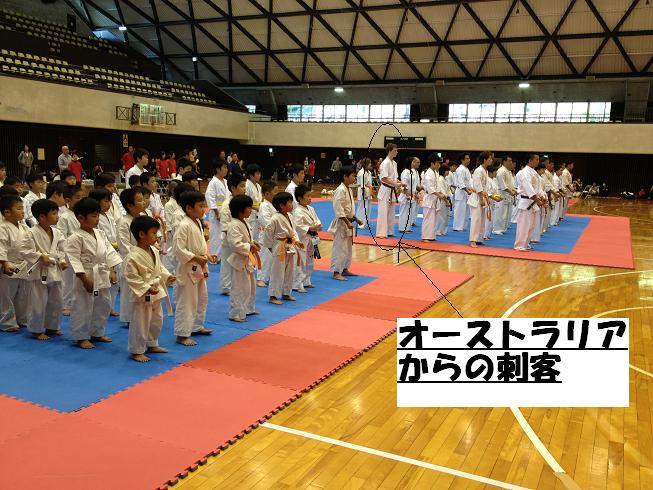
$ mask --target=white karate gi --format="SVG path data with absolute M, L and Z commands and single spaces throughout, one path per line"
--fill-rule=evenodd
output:
M 553 191 L 553 187 L 552 174 L 546 169 L 544 173 L 541 177 L 543 184 L 544 196 L 549 202 L 549 206 L 545 207 L 542 211 L 541 216 L 541 223 L 542 233 L 546 233 L 549 225 L 551 211 L 553 207 L 552 201 L 553 197 L 550 193 Z
M 562 208 L 563 201 L 562 194 L 555 202 L 551 213 L 550 220 L 550 226 L 558 226 L 558 224 Z M 554 173 L 553 178 L 553 187 L 558 193 L 562 193 L 560 176 Z
M 190 337 L 191 333 L 203 329 L 208 301 L 207 280 L 204 275 L 203 268 L 192 259 L 196 256 L 207 256 L 207 247 L 200 221 L 192 219 L 186 215 L 176 226 L 173 242 L 173 252 L 177 258 L 178 266 L 176 275 L 178 284 L 176 295 L 176 307 L 174 325 L 174 335 L 181 337 Z
M 59 207 L 59 219 L 56 226 L 62 233 L 64 240 L 71 236 L 73 232 L 79 229 L 79 222 L 73 211 L 67 205 Z M 63 279 L 62 283 L 63 289 L 63 309 L 70 309 L 71 307 L 74 288 L 75 275 L 72 268 L 69 263 L 68 268 L 63 271 Z
M 65 242 L 64 247 L 68 260 L 75 274 L 84 273 L 93 283 L 93 292 L 87 292 L 80 278 L 75 278 L 73 287 L 74 291 L 70 319 L 71 336 L 75 341 L 88 340 L 92 337 L 104 336 L 105 324 L 111 310 L 110 299 L 110 270 L 122 262 L 120 257 L 101 230 L 94 229 L 92 235 L 86 231 L 78 229 Z
M 259 229 L 257 224 L 260 205 L 263 200 L 261 186 L 257 183 L 255 183 L 248 179 L 246 182 L 246 194 L 252 199 L 254 206 L 251 214 L 247 221 L 250 230 L 254 241 L 258 242 L 259 238 Z
M 454 212 L 453 231 L 463 231 L 466 229 L 468 221 L 470 217 L 470 210 L 468 204 L 468 193 L 463 189 L 472 189 L 473 187 L 471 174 L 468 168 L 461 164 L 457 169 L 455 176 L 456 190 L 454 196 Z
M 564 195 L 562 208 L 561 211 L 561 217 L 566 216 L 568 210 L 570 197 L 572 197 L 572 191 L 569 190 L 573 183 L 572 175 L 568 169 L 564 168 L 562 172 L 561 179 L 561 186 L 563 190 L 563 195 Z
M 221 227 L 219 214 L 221 206 L 226 199 L 231 194 L 227 186 L 227 181 L 214 176 L 209 183 L 206 190 L 205 197 L 209 211 L 209 254 L 221 256 L 222 252 L 221 247 L 223 235 L 222 234 L 224 230 Z
M 0 260 L 10 262 L 19 272 L 11 276 L 0 273 L 0 329 L 11 327 L 28 325 L 29 319 L 30 288 L 26 281 L 28 269 L 31 265 L 24 260 L 21 254 L 20 248 L 29 229 L 23 222 L 16 225 L 4 219 L 0 223 Z
M 370 171 L 361 168 L 357 174 L 357 196 L 356 217 L 360 219 L 363 223 L 360 228 L 368 228 L 368 217 L 371 217 L 372 209 L 372 199 L 371 192 L 369 188 L 372 184 L 372 176 Z
M 126 173 L 125 175 L 125 179 L 126 189 L 130 188 L 129 182 L 130 178 L 132 175 L 136 175 L 140 176 L 145 171 L 137 166 L 139 165 L 135 165 L 129 169 Z
M 340 273 L 351 266 L 352 259 L 353 229 L 348 228 L 342 217 L 350 221 L 354 218 L 354 203 L 351 189 L 341 183 L 334 192 L 333 199 L 333 208 L 335 217 L 329 227 L 328 231 L 334 234 L 332 247 L 330 271 Z M 394 204 L 390 207 L 394 208 Z
M 509 191 L 514 190 L 514 184 L 512 172 L 502 165 L 497 171 L 496 182 L 499 194 L 503 200 L 495 204 L 493 215 L 493 234 L 504 234 L 508 229 L 510 225 L 513 203 L 513 197 Z
M 493 223 L 497 207 L 501 202 L 497 202 L 493 200 L 488 197 L 488 204 L 491 216 L 488 220 L 487 212 L 488 208 L 485 209 L 484 216 L 485 219 L 484 224 L 484 232 L 483 234 L 484 238 L 488 238 L 491 236 L 493 229 Z M 499 194 L 498 190 L 497 179 L 488 177 L 487 182 L 487 190 L 488 196 L 493 195 L 497 195 Z
M 422 240 L 436 240 L 437 213 L 442 206 L 441 199 L 437 197 L 436 193 L 441 192 L 438 175 L 432 168 L 428 168 L 425 172 L 423 182 L 425 195 L 423 201 Z
M 314 268 L 314 245 L 319 242 L 319 237 L 307 234 L 310 227 L 322 224 L 313 207 L 309 205 L 305 206 L 298 204 L 293 211 L 293 215 L 296 232 L 300 242 L 304 244 L 304 250 L 297 250 L 300 258 L 299 265 L 295 270 L 293 289 L 299 290 L 312 285 L 311 279 Z
M 268 296 L 280 299 L 282 295 L 291 295 L 293 283 L 295 265 L 297 260 L 297 250 L 294 245 L 287 242 L 288 239 L 298 241 L 298 237 L 294 225 L 291 212 L 287 215 L 277 212 L 270 220 L 265 230 L 265 235 L 264 242 L 270 245 L 271 249 L 271 260 L 270 277 L 268 289 Z M 280 260 L 280 248 L 285 247 L 285 261 Z
M 518 211 L 516 236 L 514 248 L 523 250 L 528 248 L 533 233 L 535 213 L 540 209 L 529 197 L 535 196 L 538 192 L 538 187 L 539 177 L 536 171 L 528 166 L 526 166 L 517 173 L 516 180 L 518 196 L 517 207 Z
M 395 202 L 396 194 L 395 188 L 382 183 L 378 193 L 378 215 L 376 227 L 376 237 L 383 238 L 394 235 Z M 396 162 L 386 157 L 380 165 L 379 180 L 386 178 L 395 182 L 398 177 Z
M 488 175 L 486 169 L 480 164 L 475 170 L 472 177 L 472 187 L 474 192 L 470 194 L 467 200 L 467 204 L 470 209 L 471 218 L 469 240 L 471 242 L 482 242 L 485 225 L 485 214 L 488 208 L 482 205 L 481 192 L 487 192 L 487 187 Z
M 450 184 L 451 180 L 447 178 L 451 176 L 451 172 L 447 177 L 440 175 L 438 176 L 439 180 L 439 184 L 442 192 L 448 200 L 446 199 L 442 201 L 442 208 L 436 212 L 436 236 L 440 236 L 447 235 L 448 226 L 451 213 L 451 209 L 448 204 L 452 201 L 452 193 Z
M 117 239 L 119 247 L 119 254 L 123 261 L 124 261 L 132 246 L 138 245 L 130 229 L 133 218 L 129 213 L 121 218 L 117 224 Z M 123 273 L 120 278 L 120 321 L 128 324 L 131 320 L 131 292 L 126 278 Z
M 295 197 L 295 190 L 297 186 L 294 181 L 291 180 L 288 184 L 285 190 L 285 192 L 286 192 L 290 193 L 293 197 L 293 211 L 297 205 L 297 201 Z
M 251 244 L 253 240 L 252 233 L 247 223 L 238 219 L 233 219 L 229 224 L 226 236 L 226 241 L 231 252 L 228 260 L 231 266 L 232 287 L 230 295 L 229 319 L 245 320 L 248 314 L 255 313 L 256 287 L 254 276 L 254 266 L 250 260 Z
M 417 214 L 418 207 L 417 196 L 417 189 L 421 184 L 420 176 L 417 170 L 407 168 L 402 171 L 400 181 L 406 186 L 406 190 L 399 195 L 398 199 L 400 204 L 399 227 L 399 233 L 407 232 L 411 231 L 411 227 Z
M 28 264 L 34 264 L 34 267 L 29 266 L 30 273 L 27 280 L 30 291 L 30 316 L 28 324 L 28 331 L 39 334 L 49 330 L 60 331 L 61 315 L 63 304 L 62 277 L 62 269 L 66 263 L 64 248 L 64 239 L 62 233 L 52 226 L 52 241 L 46 231 L 40 225 L 36 225 L 24 234 L 23 241 L 20 247 L 22 255 Z M 41 258 L 45 253 L 51 261 L 49 266 L 43 265 Z
M 114 192 L 112 195 L 112 203 L 110 208 L 109 213 L 112 217 L 115 223 L 117 223 L 121 217 L 125 215 L 126 213 L 123 207 L 118 194 Z
M 258 215 L 258 221 L 257 223 L 259 236 L 261 247 L 260 255 L 261 263 L 261 267 L 257 272 L 257 280 L 260 281 L 268 282 L 270 277 L 270 270 L 273 258 L 270 249 L 272 247 L 272 243 L 267 244 L 264 240 L 265 235 L 264 231 L 271 219 L 277 212 L 270 201 L 264 200 L 261 204 Z
M 34 226 L 38 224 L 38 220 L 34 217 L 31 211 L 31 208 L 34 202 L 40 199 L 44 199 L 46 198 L 45 194 L 37 194 L 30 190 L 23 199 L 24 209 L 24 220 L 26 224 L 30 227 Z
M 157 347 L 163 323 L 163 316 L 161 302 L 167 295 L 167 289 L 166 282 L 170 274 L 161 263 L 159 251 L 156 247 L 151 247 L 149 252 L 138 246 L 133 246 L 125 259 L 123 267 L 125 277 L 131 292 L 130 296 L 132 303 L 132 318 L 129 326 L 128 343 L 128 351 L 132 354 L 144 354 L 147 348 Z M 158 294 L 147 294 L 151 287 L 158 288 Z
M 102 230 L 113 247 L 115 251 L 118 247 L 117 228 L 116 222 L 114 221 L 112 213 L 109 212 L 105 213 L 100 213 L 99 220 L 98 229 Z M 118 277 L 118 281 L 116 284 L 112 284 L 110 289 L 111 299 L 111 304 L 112 312 L 115 308 L 115 304 L 120 290 L 120 282 L 122 278 L 122 273 L 121 266 L 116 266 L 116 272 Z
M 533 227 L 533 231 L 531 237 L 531 242 L 537 243 L 541 240 L 542 227 L 542 215 L 544 210 L 543 207 L 538 206 L 538 210 L 534 214 L 533 218 L 534 222 Z M 536 186 L 537 193 L 540 198 L 545 197 L 544 190 L 544 185 L 542 176 L 538 175 Z
M 229 225 L 232 220 L 231 212 L 229 206 L 232 197 L 230 194 L 224 201 L 220 209 L 220 222 L 222 234 L 222 253 L 220 267 L 220 282 L 221 292 L 224 294 L 229 293 L 231 288 L 231 265 L 228 259 L 231 251 L 225 241 L 228 228 Z
M 176 258 L 172 250 L 172 245 L 175 228 L 181 216 L 182 211 L 180 206 L 173 197 L 170 197 L 164 206 L 166 226 L 166 244 L 167 248 L 166 255 L 161 259 L 169 273 L 175 274 L 177 266 Z M 176 289 L 176 283 L 174 283 L 173 290 Z

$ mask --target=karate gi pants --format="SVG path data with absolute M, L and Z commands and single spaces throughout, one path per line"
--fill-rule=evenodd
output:
M 270 273 L 271 265 L 273 258 L 271 253 L 268 248 L 263 247 L 259 253 L 261 261 L 261 267 L 257 271 L 257 280 L 260 281 L 268 282 L 270 278 Z
M 75 341 L 88 340 L 92 337 L 99 337 L 104 335 L 106 322 L 109 316 L 111 309 L 111 296 L 109 288 L 100 289 L 97 296 L 92 293 L 88 293 L 84 287 L 82 281 L 76 277 L 74 284 L 74 295 L 71 307 L 70 324 L 71 336 Z
M 125 277 L 122 274 L 119 280 L 120 288 L 120 321 L 124 323 L 130 323 L 131 319 L 131 315 L 132 303 L 133 302 L 131 290 Z
M 424 207 L 423 210 L 422 233 L 422 239 L 435 240 L 436 236 L 437 216 L 436 208 Z
M 561 203 L 562 203 L 561 199 L 558 199 L 555 203 L 552 210 L 550 218 L 550 226 L 557 226 L 558 224 L 560 213 L 561 207 Z
M 72 266 L 68 262 L 68 267 L 62 272 L 63 288 L 63 308 L 70 309 L 71 307 L 73 297 L 74 283 L 76 279 Z
M 519 209 L 518 207 L 516 236 L 514 248 L 528 248 L 533 232 L 535 217 L 535 211 L 533 210 Z
M 512 202 L 508 201 L 513 198 L 503 196 L 504 200 L 495 204 L 493 211 L 493 220 L 492 230 L 495 234 L 504 233 L 508 230 L 510 223 Z
M 278 257 L 273 255 L 271 258 L 270 278 L 268 288 L 268 296 L 280 299 L 284 295 L 291 295 L 294 277 L 295 266 L 297 258 L 296 254 L 287 253 L 284 262 L 281 262 Z M 284 246 L 282 243 L 280 246 Z
M 369 219 L 372 215 L 372 198 L 368 198 L 364 200 L 363 199 L 359 200 L 356 205 L 356 217 L 360 219 L 364 223 L 359 228 L 368 228 Z
M 510 222 L 516 224 L 517 222 L 519 211 L 519 209 L 517 205 L 513 205 L 510 215 Z
M 47 330 L 60 330 L 61 320 L 61 313 L 63 306 L 63 286 L 61 281 L 47 284 L 43 284 L 38 280 L 28 281 L 30 289 L 30 298 L 31 312 L 28 324 L 28 331 L 37 334 L 43 333 Z
M 454 201 L 454 212 L 453 231 L 464 231 L 466 227 L 471 214 L 470 208 L 467 204 L 467 194 L 464 195 L 466 196 L 462 199 Z
M 534 212 L 533 217 L 533 230 L 531 236 L 531 242 L 539 242 L 541 238 L 542 226 L 542 209 L 540 208 L 539 210 Z
M 339 223 L 334 233 L 332 248 L 330 270 L 332 272 L 342 273 L 346 269 L 350 268 L 352 260 L 352 236 L 348 235 L 346 225 L 343 223 Z
M 133 301 L 131 306 L 132 312 L 132 320 L 129 325 L 128 342 L 128 350 L 130 354 L 144 354 L 148 348 L 155 347 L 159 345 L 158 341 L 162 328 L 163 323 L 162 298 L 154 301 Z
M 566 196 L 562 198 L 562 205 L 560 215 L 560 217 L 565 217 L 567 213 L 568 209 L 569 197 Z
M 376 226 L 376 237 L 383 238 L 394 235 L 395 202 L 387 200 L 379 200 L 377 208 L 378 208 L 378 216 Z
M 542 234 L 543 233 L 545 233 L 548 229 L 550 219 L 551 209 L 547 207 L 542 210 L 541 219 Z
M 172 250 L 173 233 L 167 230 L 167 236 L 166 245 L 168 248 L 166 256 L 161 256 L 161 260 L 163 264 L 166 268 L 171 274 L 176 275 L 178 261 Z M 175 303 L 177 284 L 176 280 L 172 286 L 172 291 L 169 290 L 170 299 L 171 303 Z
M 232 285 L 232 267 L 228 260 L 228 259 L 232 252 L 231 252 L 226 243 L 226 232 L 224 238 L 221 250 L 223 255 L 221 258 L 220 267 L 220 285 L 222 294 L 229 293 L 231 289 Z
M 492 233 L 493 229 L 493 221 L 496 210 L 496 204 L 491 203 L 489 204 L 492 218 L 488 219 L 487 215 L 488 211 L 488 207 L 483 209 L 484 223 L 485 224 L 484 229 L 483 237 L 490 237 Z
M 441 236 L 447 234 L 448 227 L 451 211 L 449 207 L 445 205 L 441 210 L 436 213 L 436 236 Z M 424 220 L 426 217 L 426 208 L 423 208 L 424 214 Z
M 399 228 L 399 234 L 403 233 L 404 231 L 408 232 L 410 231 L 416 217 L 418 209 L 418 204 L 416 199 L 408 199 L 408 198 L 400 203 Z
M 229 318 L 242 320 L 246 319 L 246 315 L 255 313 L 256 287 L 253 270 L 248 270 L 247 267 L 242 270 L 237 270 L 232 268 L 232 286 L 229 303 Z
M 304 242 L 305 248 L 304 250 L 299 250 L 298 253 L 300 257 L 300 264 L 295 269 L 293 289 L 297 290 L 312 285 L 311 279 L 314 268 L 314 246 L 311 238 L 306 242 Z
M 215 214 L 215 210 L 209 210 L 209 253 L 212 255 L 218 255 L 221 259 L 221 251 L 222 239 L 223 239 L 221 225 L 219 218 Z
M 13 279 L 1 273 L 0 278 L 0 328 L 4 328 L 28 325 L 29 313 L 28 307 L 30 298 L 29 287 L 26 280 L 22 279 Z
M 201 330 L 204 326 L 208 301 L 207 282 L 205 278 L 200 279 L 194 285 L 188 277 L 185 284 L 179 284 L 177 288 L 177 296 L 174 325 L 174 335 L 180 337 L 190 337 L 191 333 Z
M 482 242 L 485 223 L 484 214 L 487 208 L 481 207 L 480 205 L 476 207 L 470 207 L 471 213 L 471 219 L 469 239 L 470 242 Z

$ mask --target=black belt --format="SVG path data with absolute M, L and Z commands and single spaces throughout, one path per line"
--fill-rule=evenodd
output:
M 398 202 L 398 197 L 397 192 L 395 187 L 387 184 L 381 181 L 381 185 L 382 185 L 391 189 L 395 197 L 395 201 Z
M 532 198 L 528 196 L 522 195 L 519 196 L 522 198 L 532 200 Z

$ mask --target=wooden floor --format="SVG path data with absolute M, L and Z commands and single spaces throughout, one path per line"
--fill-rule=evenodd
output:
M 442 489 L 497 488 L 474 480 L 473 474 L 526 488 L 653 489 L 653 321 L 653 203 L 600 199 L 579 203 L 573 210 L 580 214 L 605 214 L 631 217 L 636 271 L 447 253 L 410 251 L 421 267 L 472 273 L 476 277 L 448 296 L 465 317 L 499 317 L 517 301 L 546 287 L 562 285 L 529 299 L 515 311 L 513 316 L 534 317 L 571 317 L 592 316 L 611 311 L 631 319 L 631 364 L 647 373 L 630 370 L 630 407 L 613 409 L 521 408 L 522 413 L 554 460 L 566 473 L 557 476 L 509 408 L 397 409 L 395 397 L 395 339 L 393 335 L 272 418 L 271 423 L 471 474 L 458 476 L 350 448 L 261 427 L 179 483 L 178 489 L 250 488 L 429 488 Z M 370 246 L 355 245 L 355 260 L 393 264 L 398 259 Z M 456 313 L 442 300 L 424 314 L 430 317 L 453 317 Z M 582 278 L 587 280 L 568 285 L 562 283 Z M 326 255 L 331 243 L 325 242 L 323 248 Z M 415 267 L 410 261 L 399 267 Z

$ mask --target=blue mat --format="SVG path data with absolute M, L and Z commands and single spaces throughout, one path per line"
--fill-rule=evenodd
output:
M 571 253 L 576 243 L 590 222 L 591 218 L 580 217 L 569 215 L 556 227 L 550 227 L 548 232 L 543 234 L 540 243 L 533 248 L 537 251 L 565 254 Z M 515 240 L 516 226 L 512 225 L 505 235 L 492 235 L 491 240 L 485 242 L 487 246 L 513 249 Z M 452 222 L 450 221 L 447 235 L 437 237 L 438 242 L 469 245 L 469 224 L 464 232 L 456 232 L 452 230 Z M 334 217 L 331 201 L 321 201 L 312 203 L 325 229 Z M 416 225 L 411 233 L 405 233 L 404 240 L 421 240 L 421 229 L 422 217 L 420 208 Z M 373 204 L 372 209 L 368 211 L 368 215 L 371 219 L 370 224 L 373 234 L 376 228 L 377 205 Z M 359 236 L 370 236 L 369 228 L 362 228 L 357 231 Z M 395 223 L 395 238 L 398 238 L 401 234 L 397 223 Z M 398 219 L 399 206 L 396 206 L 396 219 Z
M 257 288 L 257 308 L 260 314 L 249 317 L 246 323 L 230 322 L 227 317 L 229 297 L 210 292 L 206 326 L 213 329 L 212 336 L 197 336 L 198 346 L 184 347 L 175 343 L 172 317 L 165 317 L 160 344 L 171 351 L 167 354 L 152 355 L 149 363 L 141 364 L 129 359 L 126 347 L 128 331 L 114 316 L 107 321 L 106 333 L 114 339 L 112 344 L 98 344 L 94 350 L 79 349 L 65 336 L 43 341 L 32 340 L 24 330 L 16 334 L 0 333 L 0 368 L 4 374 L 0 377 L 0 393 L 61 411 L 75 411 L 110 395 L 228 344 L 259 330 L 295 315 L 366 284 L 376 278 L 365 276 L 352 277 L 347 281 L 333 281 L 329 272 L 315 271 L 313 277 L 316 287 L 305 294 L 295 294 L 297 302 L 285 302 L 282 306 L 268 304 L 267 289 Z M 219 266 L 212 267 L 208 291 L 218 291 Z M 64 331 L 68 334 L 68 319 L 64 318 Z

